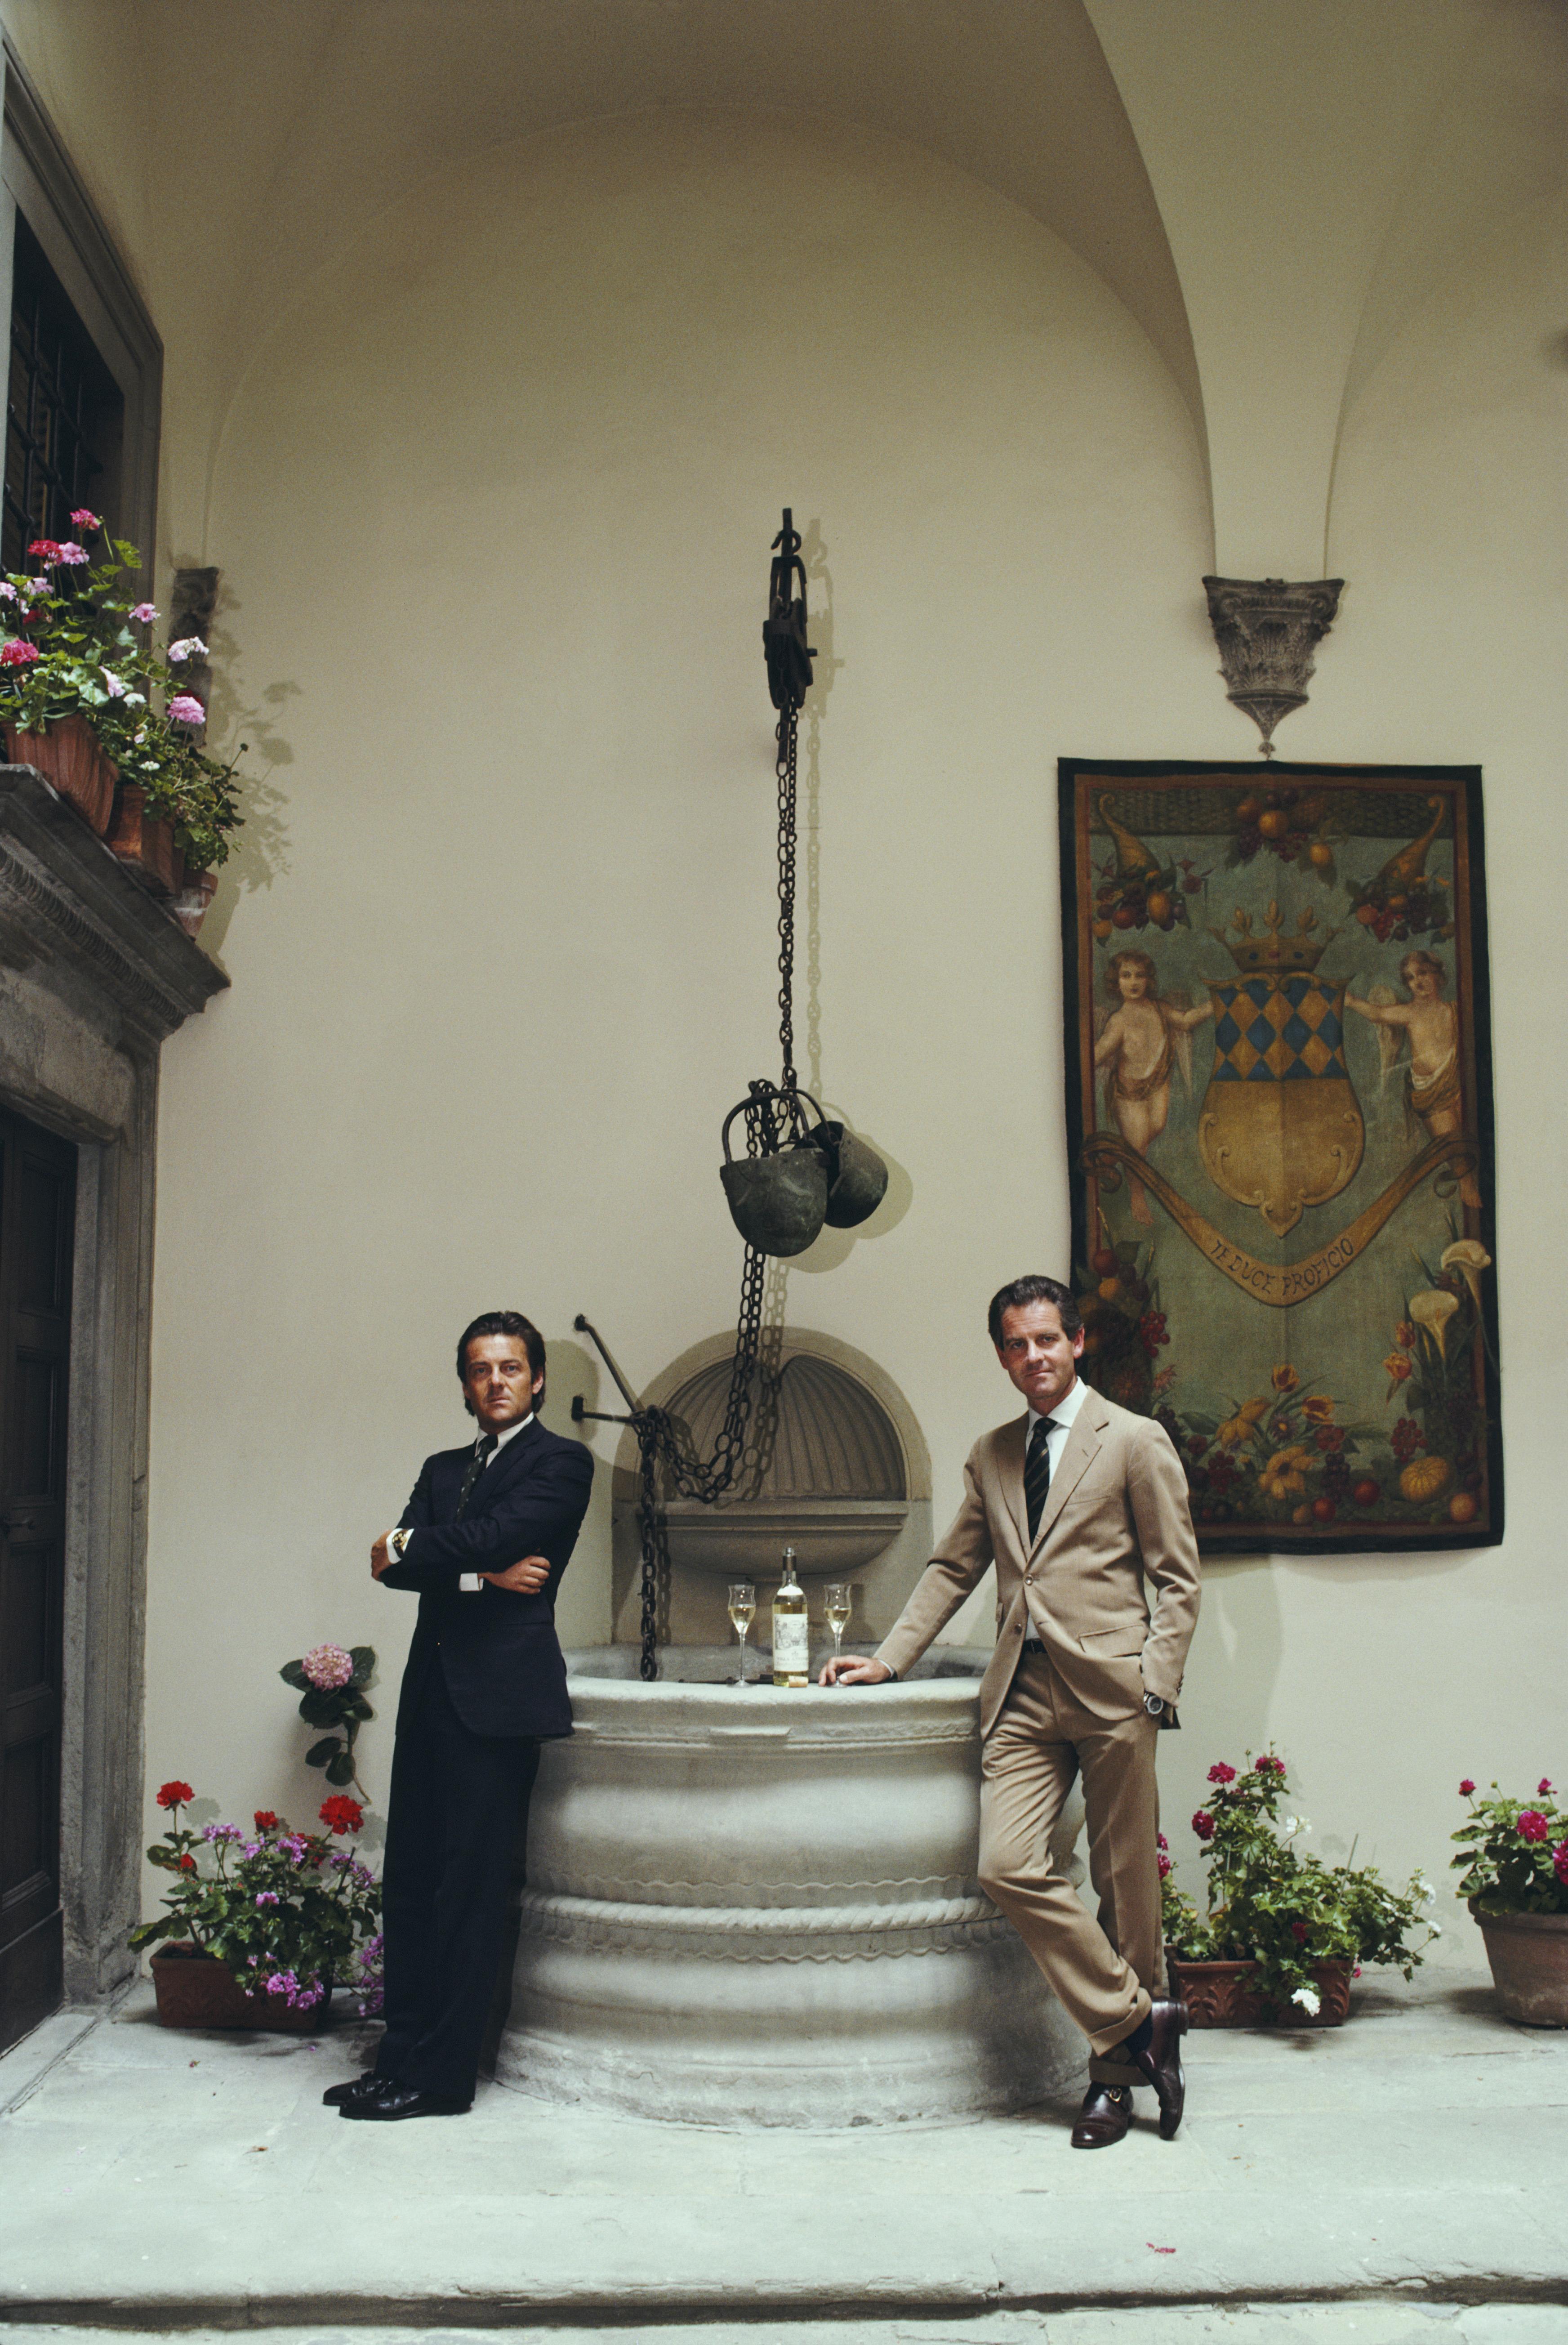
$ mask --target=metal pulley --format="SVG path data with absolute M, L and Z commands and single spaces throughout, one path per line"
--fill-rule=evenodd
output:
M 782 712 L 798 709 L 812 681 L 814 649 L 807 642 L 806 575 L 801 555 L 802 540 L 793 528 L 792 509 L 784 509 L 782 531 L 774 542 L 774 556 L 771 566 L 767 615 L 762 627 L 772 704 Z M 800 594 L 794 593 L 798 572 Z

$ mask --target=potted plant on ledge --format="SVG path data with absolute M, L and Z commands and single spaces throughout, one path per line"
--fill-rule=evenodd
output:
M 1268 1751 L 1240 1771 L 1222 1761 L 1209 1769 L 1210 1799 L 1191 1819 L 1209 1872 L 1204 1911 L 1178 1890 L 1163 1835 L 1159 1853 L 1168 1966 L 1175 1994 L 1187 2004 L 1193 2026 L 1241 2026 L 1288 2018 L 1294 2025 L 1340 2025 L 1349 2015 L 1351 1983 L 1363 1963 L 1399 1967 L 1408 1980 L 1439 1927 L 1423 1914 L 1436 1893 L 1418 1873 L 1401 1893 L 1386 1885 L 1374 1867 L 1330 1866 L 1294 1845 L 1307 1826 L 1299 1816 L 1278 1814 L 1289 1784 L 1285 1761 Z M 1424 1925 L 1427 1934 L 1417 1948 L 1408 1943 L 1410 1933 Z
M 157 896 L 176 896 L 187 873 L 202 909 L 240 820 L 233 769 L 208 756 L 199 741 L 207 713 L 201 700 L 182 685 L 182 670 L 207 656 L 207 646 L 193 635 L 158 649 L 151 633 L 158 614 L 152 603 L 129 601 L 125 585 L 139 568 L 138 551 L 126 541 L 109 541 L 96 564 L 82 542 L 40 539 L 27 549 L 38 570 L 0 576 L 0 721 L 9 758 L 35 767 L 84 817 L 140 881 Z M 99 518 L 83 508 L 70 517 L 81 537 L 92 538 L 103 529 Z M 200 915 L 188 918 L 182 907 L 177 916 L 193 934 Z
M 129 1934 L 131 1946 L 162 1945 L 151 1964 L 160 2021 L 166 2025 L 304 2029 L 318 2024 L 335 1979 L 348 1981 L 359 1948 L 373 1946 L 380 1884 L 349 1846 L 333 1843 L 359 1831 L 364 1816 L 360 1803 L 342 1794 L 326 1799 L 319 1812 L 327 1832 L 297 1833 L 273 1811 L 258 1811 L 250 1833 L 229 1822 L 208 1823 L 198 1831 L 180 1825 L 180 1811 L 195 1797 L 190 1784 L 175 1779 L 158 1789 L 157 1802 L 172 1818 L 167 1832 L 147 1852 L 149 1862 L 175 1877 L 164 1918 L 142 1924 Z
M 1541 2025 L 1568 2026 L 1568 1815 L 1557 1802 L 1550 1779 L 1542 1777 L 1533 1802 L 1502 1798 L 1494 1781 L 1492 1798 L 1477 1800 L 1475 1782 L 1466 1778 L 1458 1788 L 1471 1804 L 1467 1824 L 1451 1836 L 1461 1846 L 1451 1865 L 1462 1873 L 1457 1889 L 1482 1929 L 1500 2010 L 1511 2019 Z

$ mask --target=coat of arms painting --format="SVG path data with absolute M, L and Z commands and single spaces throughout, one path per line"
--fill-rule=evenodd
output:
M 1481 783 L 1477 769 L 1063 761 L 1060 797 L 1074 1286 L 1085 1323 L 1084 1376 L 1108 1397 L 1162 1422 L 1184 1461 L 1200 1542 L 1208 1552 L 1426 1550 L 1496 1543 L 1503 1522 L 1494 1273 L 1492 1133 Z

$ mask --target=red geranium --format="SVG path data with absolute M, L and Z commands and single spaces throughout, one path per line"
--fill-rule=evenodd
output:
M 1236 1781 L 1236 1770 L 1224 1762 L 1217 1762 L 1209 1770 L 1208 1782 L 1220 1786 Z
M 1532 1842 L 1541 1842 L 1549 1837 L 1548 1821 L 1539 1811 L 1526 1810 L 1521 1812 L 1517 1822 L 1517 1831 L 1521 1837 Z
M 1538 1796 L 1543 1796 L 1550 1794 L 1553 1788 L 1551 1780 L 1543 1777 L 1538 1783 Z
M 190 1802 L 195 1796 L 193 1787 L 182 1781 L 171 1780 L 161 1786 L 157 1794 L 157 1802 L 161 1808 L 171 1809 Z
M 27 550 L 30 556 L 36 557 L 46 563 L 58 563 L 61 553 L 61 544 L 56 541 L 41 538 L 31 543 Z
M 192 1855 L 187 1853 L 181 1855 L 178 1869 L 183 1872 L 195 1872 L 197 1868 L 196 1861 Z
M 278 1825 L 279 1818 L 274 1811 L 254 1811 L 254 1824 L 258 1831 L 266 1831 L 274 1829 Z
M 1215 1820 L 1209 1812 L 1201 1809 L 1195 1812 L 1191 1820 L 1191 1829 L 1199 1840 L 1206 1842 L 1213 1837 L 1215 1830 Z
M 358 1832 L 363 1822 L 363 1810 L 360 1803 L 347 1796 L 339 1794 L 330 1797 L 323 1802 L 319 1812 L 321 1820 L 333 1833 Z
M 1282 1775 L 1286 1772 L 1284 1761 L 1267 1753 L 1259 1756 L 1255 1762 L 1255 1771 L 1261 1773 L 1274 1772 Z
M 1553 1868 L 1559 1880 L 1568 1885 L 1568 1839 L 1566 1839 L 1553 1850 Z
M 1291 1932 L 1299 1944 L 1305 1944 L 1308 1934 L 1307 1925 L 1297 1920 L 1290 1924 Z

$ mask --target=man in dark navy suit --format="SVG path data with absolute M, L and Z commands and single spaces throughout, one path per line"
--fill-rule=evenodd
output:
M 403 1680 L 397 1721 L 383 1885 L 385 2030 L 374 2071 L 323 2096 L 347 2117 L 381 2121 L 463 2112 L 470 2105 L 501 1951 L 513 1851 L 523 1831 L 541 1741 L 572 1732 L 564 1662 L 553 1626 L 553 1599 L 587 1509 L 593 1459 L 582 1445 L 549 1433 L 536 1416 L 545 1387 L 545 1345 L 537 1329 L 521 1313 L 491 1312 L 474 1321 L 460 1339 L 456 1363 L 467 1408 L 479 1423 L 474 1443 L 428 1458 L 400 1523 L 371 1548 L 371 1573 L 384 1586 L 420 1594 L 420 1612 Z

